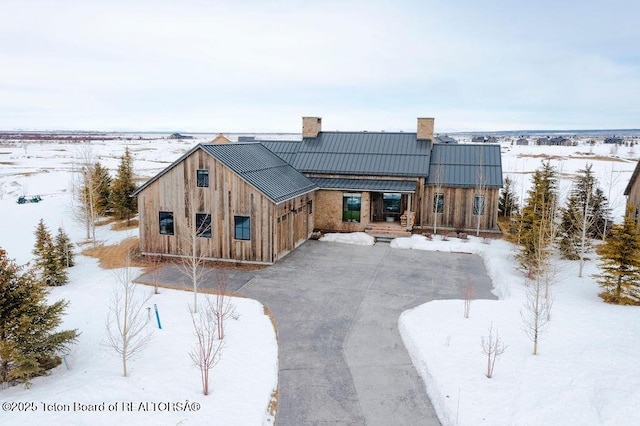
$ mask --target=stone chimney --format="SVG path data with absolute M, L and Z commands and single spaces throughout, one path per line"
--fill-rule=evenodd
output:
M 304 138 L 316 138 L 321 130 L 321 118 L 317 117 L 303 117 L 302 136 Z
M 417 140 L 429 140 L 433 139 L 434 135 L 434 118 L 417 118 Z

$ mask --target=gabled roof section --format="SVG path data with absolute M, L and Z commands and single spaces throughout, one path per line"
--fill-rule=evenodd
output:
M 428 176 L 431 147 L 431 140 L 416 140 L 416 133 L 344 132 L 320 132 L 316 138 L 304 138 L 298 147 L 297 152 L 291 159 L 291 165 L 303 173 L 313 173 L 355 175 L 424 177 Z
M 630 179 L 624 191 L 624 195 L 626 196 L 630 195 L 633 186 L 640 173 L 640 161 L 638 161 Z
M 266 196 L 275 203 L 278 204 L 317 189 L 316 185 L 286 162 L 259 143 L 236 143 L 234 144 L 200 144 L 193 148 L 153 178 L 136 190 L 132 195 L 136 195 L 141 191 L 198 149 L 202 149 L 237 174 L 244 180 Z
M 438 185 L 453 187 L 476 187 L 481 180 L 488 188 L 499 188 L 503 187 L 500 145 L 446 144 L 434 144 L 431 157 L 430 173 L 427 181 L 427 185 Z

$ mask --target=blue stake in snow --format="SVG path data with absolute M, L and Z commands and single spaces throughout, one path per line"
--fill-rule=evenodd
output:
M 154 308 L 157 321 L 159 330 L 160 329 L 162 329 L 161 323 L 157 306 L 157 304 L 154 304 Z

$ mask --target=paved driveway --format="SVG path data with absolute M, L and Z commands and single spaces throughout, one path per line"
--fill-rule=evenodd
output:
M 475 298 L 496 298 L 490 293 L 491 283 L 480 258 L 474 255 L 392 249 L 385 243 L 365 247 L 313 241 L 308 241 L 273 266 L 261 270 L 244 272 L 228 278 L 229 290 L 257 299 L 270 308 L 276 319 L 279 335 L 279 392 L 277 425 L 439 425 L 438 420 L 420 378 L 414 368 L 399 335 L 397 321 L 401 312 L 431 300 L 461 298 L 467 281 L 475 285 Z

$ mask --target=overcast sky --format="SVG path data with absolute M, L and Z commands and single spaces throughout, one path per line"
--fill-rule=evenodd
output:
M 315 1 L 77 0 L 0 0 L 0 129 L 154 130 L 220 132 L 301 132 L 301 116 L 322 116 L 324 130 L 415 130 L 417 117 L 435 117 L 436 132 L 486 130 L 640 128 L 640 2 L 636 0 L 529 0 Z

